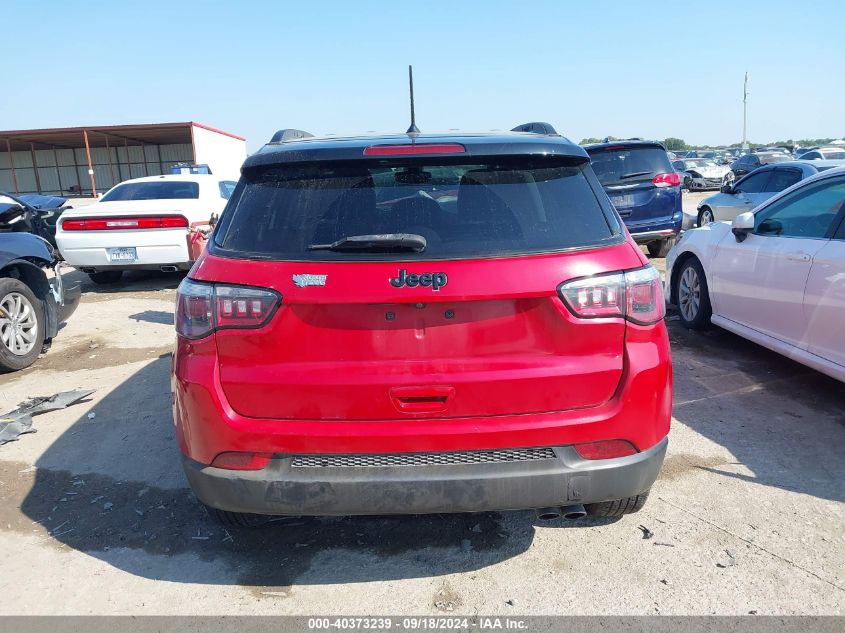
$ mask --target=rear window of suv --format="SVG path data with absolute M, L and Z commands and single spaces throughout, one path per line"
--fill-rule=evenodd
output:
M 605 196 L 586 163 L 574 164 L 558 160 L 498 157 L 491 160 L 476 157 L 471 164 L 450 159 L 417 159 L 290 164 L 250 169 L 244 174 L 227 207 L 214 238 L 214 248 L 219 254 L 282 260 L 353 261 L 396 259 L 454 259 L 551 252 L 621 240 L 621 228 L 611 209 L 601 201 Z M 410 233 L 426 238 L 423 252 L 355 252 L 308 248 L 317 245 L 329 245 L 352 236 Z
M 662 173 L 668 173 L 673 171 L 666 151 L 656 146 L 633 147 L 628 146 L 588 149 L 592 162 L 593 170 L 603 186 L 630 184 L 651 180 L 655 175 Z
M 104 202 L 113 201 L 147 200 L 168 199 L 199 199 L 199 186 L 197 182 L 185 181 L 148 181 L 144 182 L 127 183 L 116 186 L 100 199 Z

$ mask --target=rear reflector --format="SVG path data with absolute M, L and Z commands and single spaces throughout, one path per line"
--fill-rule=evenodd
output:
M 680 185 L 681 180 L 680 178 L 680 174 L 676 172 L 671 172 L 667 173 L 662 173 L 658 174 L 652 179 L 652 183 L 657 187 L 667 187 Z
M 364 149 L 364 156 L 397 156 L 465 153 L 465 146 L 455 143 L 447 143 L 445 144 L 422 144 L 400 145 L 381 145 L 371 146 Z
M 61 226 L 64 231 L 125 230 L 173 228 L 186 228 L 190 225 L 186 217 L 179 215 L 168 215 L 166 216 L 146 216 L 89 218 L 69 218 L 62 220 Z
M 199 283 L 186 278 L 179 286 L 177 293 L 177 304 L 175 321 L 177 334 L 190 339 L 198 339 L 206 337 L 216 330 L 236 328 L 258 328 L 266 324 L 272 316 L 280 303 L 280 296 L 272 290 L 228 285 Z
M 236 452 L 224 452 L 216 456 L 211 465 L 213 467 L 231 470 L 260 470 L 266 467 L 272 458 L 272 454 L 268 453 Z
M 638 452 L 631 443 L 623 440 L 606 440 L 589 443 L 575 445 L 574 448 L 583 459 L 593 460 L 608 459 L 621 457 L 635 454 Z
M 659 272 L 650 264 L 642 268 L 622 272 L 579 279 L 561 284 L 558 289 L 560 297 L 574 315 L 581 318 L 624 317 L 628 320 L 640 324 L 651 324 L 659 321 L 665 316 L 665 305 L 660 282 Z

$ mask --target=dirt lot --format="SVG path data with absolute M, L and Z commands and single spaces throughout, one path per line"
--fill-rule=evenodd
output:
M 85 285 L 83 303 L 50 352 L 29 370 L 0 377 L 0 413 L 29 397 L 80 387 L 97 389 L 87 402 L 35 418 L 36 433 L 0 448 L 0 527 L 4 544 L 0 577 L 3 614 L 199 614 L 437 614 L 445 611 L 464 614 L 844 614 L 845 607 L 845 388 L 836 382 L 723 331 L 691 334 L 669 319 L 675 366 L 675 408 L 668 459 L 644 511 L 621 520 L 538 523 L 531 512 L 449 516 L 292 520 L 252 532 L 226 531 L 212 523 L 189 493 L 179 463 L 170 414 L 169 376 L 174 292 L 179 276 L 134 274 L 121 287 L 104 290 Z

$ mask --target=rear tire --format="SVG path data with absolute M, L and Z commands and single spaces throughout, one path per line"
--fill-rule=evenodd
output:
M 704 226 L 715 221 L 714 215 L 712 210 L 708 207 L 703 207 L 698 215 L 697 223 L 699 227 Z
M 675 238 L 669 238 L 656 242 L 651 242 L 647 244 L 647 249 L 650 256 L 654 258 L 665 258 L 675 242 Z
M 674 281 L 673 295 L 677 302 L 679 318 L 683 326 L 692 330 L 701 330 L 709 328 L 712 311 L 706 277 L 699 261 L 694 257 L 690 257 L 681 264 Z
M 208 506 L 205 506 L 208 513 L 214 520 L 224 527 L 237 528 L 254 528 L 264 526 L 273 520 L 273 516 L 233 512 L 222 510 Z
M 18 371 L 32 365 L 41 353 L 45 335 L 45 322 L 42 302 L 37 298 L 29 286 L 15 278 L 0 278 L 0 306 L 5 316 L 0 316 L 0 372 Z
M 88 275 L 92 282 L 98 285 L 105 285 L 118 283 L 123 275 L 123 271 L 118 270 L 116 271 L 102 271 L 88 274 Z
M 585 508 L 589 516 L 601 518 L 620 517 L 626 514 L 630 514 L 635 513 L 642 509 L 649 495 L 649 490 L 638 495 L 622 499 L 586 505 Z

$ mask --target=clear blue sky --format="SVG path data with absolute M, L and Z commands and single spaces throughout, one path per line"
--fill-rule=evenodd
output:
M 740 140 L 742 75 L 750 74 L 749 138 L 757 142 L 845 135 L 845 2 L 830 0 L 592 2 L 388 1 L 208 2 L 190 1 L 88 2 L 4 0 L 2 9 L 4 98 L 0 104 L 0 129 L 195 120 L 246 136 L 253 151 L 281 127 L 298 127 L 318 134 L 405 130 L 408 124 L 406 65 L 414 64 L 418 123 L 422 131 L 458 128 L 468 130 L 506 129 L 529 120 L 547 120 L 576 142 L 586 136 L 680 137 L 692 143 L 724 144 Z

